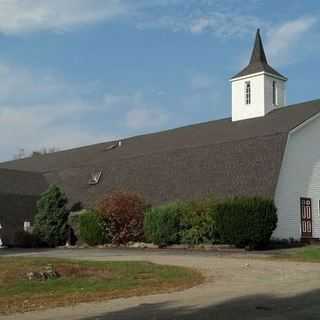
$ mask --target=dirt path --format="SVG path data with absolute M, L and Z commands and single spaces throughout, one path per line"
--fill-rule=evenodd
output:
M 77 319 L 110 319 L 114 320 L 123 319 L 143 320 L 174 319 L 253 319 L 320 319 L 320 265 L 316 264 L 257 259 L 250 255 L 246 256 L 236 254 L 229 256 L 221 256 L 213 254 L 155 252 L 114 250 L 56 250 L 38 253 L 36 252 L 27 254 L 55 257 L 102 260 L 147 260 L 155 263 L 193 267 L 201 270 L 207 277 L 207 282 L 200 286 L 181 292 L 126 299 L 119 299 L 103 303 L 82 304 L 77 306 L 5 317 L 0 317 L 0 319 L 28 320 L 49 319 L 55 320 L 60 319 L 70 320 Z

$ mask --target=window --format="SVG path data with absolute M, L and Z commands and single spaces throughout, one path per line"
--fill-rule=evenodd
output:
M 248 82 L 245 82 L 245 103 L 246 105 L 250 105 L 251 103 L 251 85 L 250 81 L 246 81 Z
M 272 85 L 273 95 L 273 105 L 278 105 L 278 97 L 277 82 L 275 81 L 274 80 Z
M 31 232 L 31 222 L 29 221 L 24 221 L 24 231 L 27 232 Z

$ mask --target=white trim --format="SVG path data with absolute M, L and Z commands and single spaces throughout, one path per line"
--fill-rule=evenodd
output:
M 306 120 L 296 127 L 289 132 L 289 136 L 297 131 L 301 129 L 319 117 L 320 117 L 320 112 L 319 112 L 310 118 Z
M 287 140 L 284 152 L 280 169 L 279 174 L 278 180 L 277 184 L 276 189 L 277 190 L 280 174 L 281 170 L 282 172 L 282 167 L 284 163 L 287 158 L 287 153 L 288 147 L 292 134 L 301 129 L 319 117 L 320 117 L 320 112 L 308 119 L 290 131 L 288 134 Z M 319 212 L 320 214 L 320 211 Z
M 284 77 L 279 76 L 263 71 L 261 72 L 259 72 L 243 76 L 235 78 L 233 78 L 229 79 L 230 82 L 234 82 L 237 81 L 242 80 L 256 76 L 263 75 L 267 75 L 274 78 L 279 80 L 286 81 L 289 79 Z

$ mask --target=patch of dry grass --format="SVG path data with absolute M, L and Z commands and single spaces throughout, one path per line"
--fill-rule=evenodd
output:
M 201 283 L 204 279 L 200 272 L 187 268 L 156 265 L 148 262 L 109 262 L 77 261 L 42 258 L 0 258 L 0 314 L 7 314 L 19 312 L 24 312 L 54 307 L 67 306 L 83 302 L 104 301 L 115 298 L 136 296 L 175 291 L 185 289 Z M 45 281 L 33 280 L 27 280 L 26 273 L 42 271 L 49 263 L 60 274 L 59 278 Z

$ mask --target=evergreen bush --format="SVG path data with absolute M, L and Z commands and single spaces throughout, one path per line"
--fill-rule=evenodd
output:
M 63 191 L 58 187 L 52 184 L 46 192 L 42 194 L 40 199 L 37 203 L 37 212 L 34 219 L 34 228 L 33 233 L 39 238 L 41 242 L 50 247 L 54 247 L 60 245 L 65 244 L 66 240 L 66 233 L 68 213 L 66 206 L 67 202 L 67 198 Z

